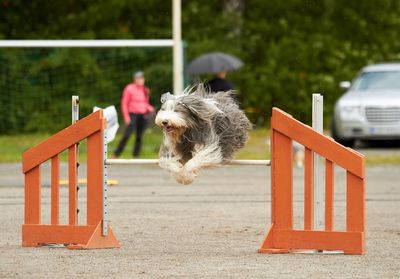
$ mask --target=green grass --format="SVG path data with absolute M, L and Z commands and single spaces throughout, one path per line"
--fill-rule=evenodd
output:
M 51 135 L 45 134 L 27 134 L 23 135 L 0 135 L 0 163 L 13 162 L 20 162 L 22 158 L 22 153 L 32 147 L 48 138 Z M 158 154 L 158 150 L 162 139 L 162 133 L 156 129 L 148 129 L 144 135 L 142 153 L 140 158 L 157 158 Z M 121 157 L 122 158 L 131 158 L 134 141 L 134 136 L 132 136 L 127 145 Z M 110 157 L 112 153 L 116 148 L 121 136 L 121 134 L 117 134 L 116 139 L 110 143 L 108 147 Z M 84 141 L 79 145 L 80 155 L 80 159 L 85 162 L 86 158 L 86 141 Z M 63 152 L 61 155 L 61 160 L 67 160 L 67 152 Z
M 45 134 L 28 134 L 24 135 L 4 135 L 0 136 L 0 163 L 13 162 L 20 162 L 22 158 L 22 153 L 32 147 L 49 137 L 51 135 Z M 249 141 L 246 147 L 239 152 L 237 158 L 240 159 L 265 159 L 269 158 L 269 149 L 267 144 L 268 130 L 266 129 L 258 129 L 251 132 Z M 143 146 L 140 158 L 157 158 L 158 156 L 159 147 L 162 141 L 162 132 L 157 128 L 153 127 L 146 130 L 143 139 Z M 131 158 L 132 151 L 135 137 L 133 135 L 130 139 L 124 151 L 121 155 L 121 158 Z M 108 145 L 109 158 L 111 155 L 116 148 L 122 134 L 117 134 L 116 139 Z M 86 158 L 86 142 L 84 141 L 79 145 L 80 155 L 80 159 L 85 162 Z M 61 160 L 66 160 L 68 155 L 64 151 L 61 156 Z
M 269 138 L 269 129 L 263 128 L 259 128 L 250 132 L 249 140 L 244 148 L 240 150 L 236 156 L 237 159 L 270 159 Z
M 140 158 L 157 158 L 158 156 L 159 148 L 162 141 L 162 133 L 156 126 L 151 128 L 147 129 L 143 137 L 141 155 L 140 153 Z M 119 158 L 125 158 L 127 159 L 132 158 L 132 153 L 134 144 L 135 136 L 136 135 L 132 135 L 129 141 L 126 146 L 124 151 Z M 117 147 L 118 144 L 122 135 L 120 132 L 116 137 L 108 146 L 109 158 Z
M 20 162 L 22 158 L 22 153 L 29 148 L 37 144 L 48 137 L 50 135 L 42 134 L 27 134 L 23 135 L 0 135 L 0 162 L 4 163 L 5 162 Z
M 23 152 L 49 137 L 49 134 L 28 134 L 26 135 L 4 135 L 0 136 L 0 163 L 17 162 L 21 162 Z M 259 128 L 250 132 L 250 137 L 246 147 L 239 151 L 236 157 L 238 159 L 269 159 L 270 155 L 268 142 L 269 134 L 269 130 L 265 128 Z M 162 139 L 162 133 L 158 128 L 153 127 L 146 130 L 143 140 L 143 146 L 140 158 L 157 158 L 159 149 Z M 367 156 L 367 164 L 372 165 L 391 164 L 400 165 L 400 155 L 394 155 L 384 156 L 380 155 Z M 127 144 L 121 158 L 131 158 L 132 151 L 135 137 L 133 135 Z M 122 134 L 118 134 L 115 140 L 108 145 L 109 158 L 117 146 Z M 81 162 L 86 162 L 86 142 L 84 141 L 79 145 L 80 153 L 80 158 Z M 66 160 L 68 155 L 64 151 L 61 156 L 62 160 Z
M 379 155 L 374 155 L 372 156 L 367 156 L 367 157 L 366 161 L 367 165 L 400 165 L 400 156 L 396 155 L 389 155 L 385 156 Z

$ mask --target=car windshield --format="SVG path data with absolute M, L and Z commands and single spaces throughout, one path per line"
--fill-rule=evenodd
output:
M 400 90 L 400 71 L 381 71 L 379 72 L 363 72 L 360 76 L 356 81 L 353 88 L 356 91 L 383 90 Z

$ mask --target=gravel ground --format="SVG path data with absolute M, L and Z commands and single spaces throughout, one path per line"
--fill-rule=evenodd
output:
M 23 178 L 18 164 L 0 164 L 0 218 L 2 226 L 0 241 L 0 278 L 29 277 L 35 278 L 98 277 L 125 278 L 317 278 L 400 278 L 400 172 L 397 166 L 367 167 L 367 253 L 362 256 L 291 254 L 276 255 L 260 254 L 256 252 L 263 240 L 270 223 L 270 171 L 263 167 L 227 167 L 204 171 L 192 186 L 178 186 L 165 172 L 155 167 L 114 166 L 109 169 L 110 178 L 118 179 L 121 184 L 110 189 L 110 214 L 111 226 L 123 246 L 119 249 L 78 251 L 61 248 L 21 248 L 21 225 L 23 221 Z M 335 196 L 336 229 L 344 229 L 344 206 L 345 202 L 344 171 L 336 167 L 335 174 L 336 187 Z M 295 189 L 294 204 L 295 226 L 301 229 L 302 189 L 302 170 L 296 169 L 294 173 Z M 43 168 L 42 209 L 43 221 L 49 221 L 49 168 L 46 164 Z M 66 187 L 61 189 L 61 221 L 65 223 L 67 219 Z M 80 192 L 81 223 L 85 218 L 85 186 Z M 83 166 L 81 173 L 86 173 Z

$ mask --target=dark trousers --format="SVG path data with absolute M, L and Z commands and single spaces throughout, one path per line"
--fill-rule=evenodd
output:
M 147 124 L 147 118 L 145 114 L 138 114 L 130 113 L 131 122 L 130 123 L 126 128 L 122 138 L 117 148 L 114 153 L 116 157 L 119 157 L 122 152 L 123 152 L 124 148 L 130 137 L 133 132 L 136 132 L 136 138 L 133 151 L 133 156 L 135 157 L 139 156 L 141 149 L 142 140 L 142 136 Z

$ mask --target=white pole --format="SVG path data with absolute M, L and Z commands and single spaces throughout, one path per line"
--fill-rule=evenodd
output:
M 103 168 L 102 188 L 103 194 L 102 215 L 102 236 L 107 236 L 108 232 L 108 185 L 107 181 L 108 177 L 108 168 L 106 163 L 108 150 L 107 137 L 107 135 L 106 130 L 103 130 L 103 158 L 102 162 Z
M 323 168 L 321 167 L 322 159 L 318 154 L 314 153 L 313 159 L 314 165 L 313 179 L 314 191 L 314 230 L 323 230 L 324 226 L 324 185 L 322 180 L 323 176 Z M 320 94 L 313 94 L 312 105 L 312 125 L 313 129 L 322 134 L 323 132 L 323 96 Z
M 107 159 L 106 161 L 106 165 L 157 165 L 159 161 L 158 159 Z M 229 161 L 228 165 L 251 165 L 266 166 L 270 166 L 270 160 L 234 160 L 230 162 Z
M 183 91 L 183 51 L 182 46 L 181 23 L 181 0 L 172 0 L 173 26 L 173 88 L 174 94 L 180 95 Z
M 72 96 L 72 124 L 76 123 L 79 119 L 79 96 Z
M 72 120 L 72 124 L 75 124 L 79 119 L 79 96 L 73 95 L 72 98 L 72 114 L 71 116 Z M 80 143 L 76 144 L 76 181 L 78 181 L 79 163 L 79 144 Z M 79 187 L 78 183 L 75 185 L 76 189 L 75 187 L 77 194 L 77 200 L 78 198 L 78 193 Z M 77 208 L 79 214 L 79 207 L 78 209 Z

